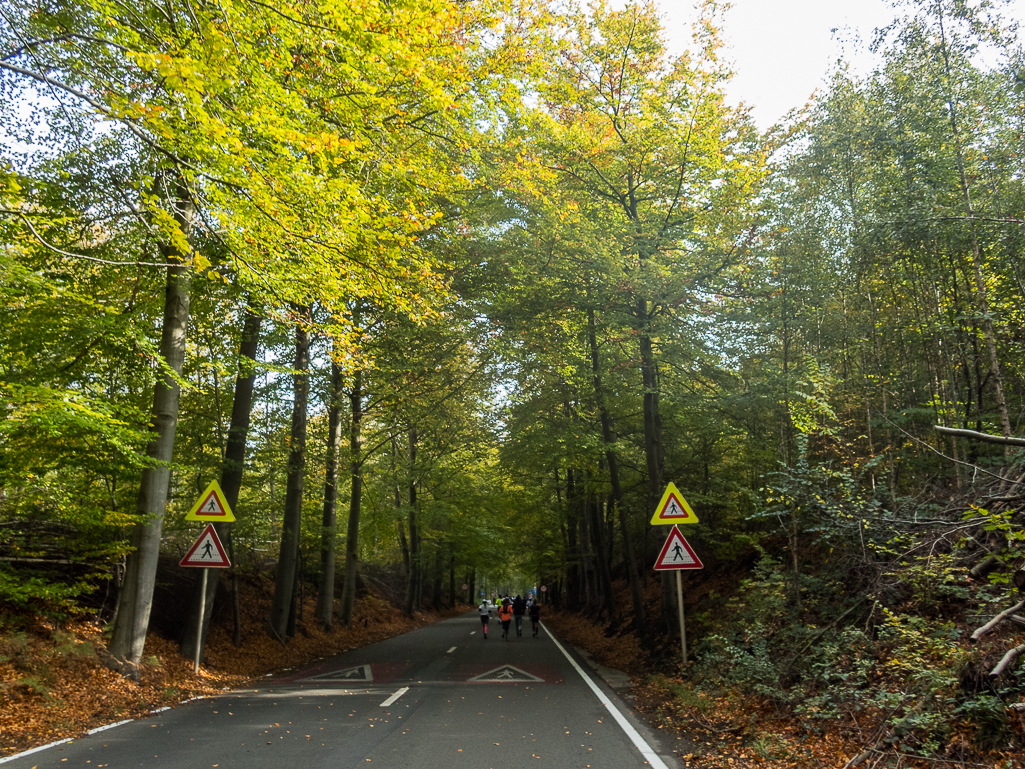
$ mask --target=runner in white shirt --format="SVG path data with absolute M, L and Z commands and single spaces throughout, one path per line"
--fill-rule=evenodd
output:
M 490 605 L 486 599 L 478 606 L 482 626 L 483 640 L 487 640 L 487 635 L 489 620 L 491 609 Z

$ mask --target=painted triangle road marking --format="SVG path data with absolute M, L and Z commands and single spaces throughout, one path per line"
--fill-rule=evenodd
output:
M 348 681 L 369 682 L 373 682 L 373 676 L 370 664 L 363 665 L 331 671 L 307 678 L 299 679 L 301 681 Z
M 698 518 L 690 506 L 673 483 L 669 483 L 662 497 L 650 522 L 651 525 L 698 523 Z
M 208 524 L 180 562 L 180 566 L 185 567 L 220 568 L 230 568 L 231 564 L 212 524 Z
M 654 570 L 696 569 L 702 569 L 703 565 L 692 548 L 676 526 L 673 527 L 656 561 Z
M 185 520 L 192 521 L 207 521 L 234 522 L 235 518 L 221 488 L 217 482 L 212 481 L 197 502 L 185 516 Z
M 504 665 L 471 678 L 467 680 L 473 682 L 542 682 L 545 680 L 511 665 Z

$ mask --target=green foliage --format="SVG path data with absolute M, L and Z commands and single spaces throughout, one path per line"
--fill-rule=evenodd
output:
M 924 560 L 913 560 L 903 559 L 897 563 L 899 568 L 886 574 L 889 578 L 900 581 L 910 591 L 912 600 L 919 611 L 926 613 L 935 607 L 940 607 L 949 602 L 961 604 L 971 598 L 971 592 L 964 579 L 964 567 L 956 552 L 935 554 Z
M 1008 507 L 992 512 L 986 509 L 973 505 L 964 513 L 964 520 L 979 523 L 984 531 L 999 533 L 994 539 L 998 544 L 997 554 L 1007 564 L 1020 563 L 1025 556 L 1025 532 L 1020 524 L 1013 521 L 1018 511 L 1014 508 Z M 1013 572 L 1007 569 L 992 572 L 988 577 L 991 582 L 997 584 L 1009 584 Z
M 1013 727 L 1007 709 L 1008 697 L 1017 694 L 1005 690 L 993 694 L 983 693 L 963 698 L 950 713 L 954 718 L 966 720 L 975 726 L 973 738 L 975 744 L 986 750 L 993 750 L 1002 748 L 1013 740 Z
M 849 622 L 818 628 L 802 623 L 786 599 L 786 577 L 779 563 L 763 555 L 750 579 L 743 582 L 738 594 L 712 616 L 698 616 L 712 627 L 700 642 L 693 675 L 703 691 L 720 688 L 760 696 L 803 718 L 832 720 L 856 717 L 857 713 L 883 713 L 889 724 L 888 742 L 895 750 L 929 757 L 941 753 L 956 723 L 971 723 L 977 747 L 992 749 L 1014 740 L 1005 702 L 1017 696 L 1018 690 L 966 690 L 967 672 L 981 665 L 977 651 L 963 643 L 963 633 L 954 623 L 935 619 L 945 604 L 970 600 L 954 556 L 906 562 L 897 573 L 907 586 L 906 603 L 915 613 L 872 607 L 881 617 L 873 635 Z M 829 611 L 829 599 L 809 591 L 803 613 Z M 761 747 L 769 755 L 773 746 L 765 742 Z
M 697 689 L 691 682 L 674 680 L 660 674 L 656 674 L 650 677 L 651 683 L 672 693 L 677 704 L 683 708 L 695 710 L 703 715 L 715 706 L 707 694 Z
M 87 578 L 79 579 L 68 582 L 58 581 L 52 577 L 28 576 L 15 570 L 6 564 L 0 564 L 0 602 L 22 609 L 29 609 L 47 617 L 61 618 L 84 610 L 78 601 L 84 595 L 96 590 L 96 582 Z
M 96 650 L 91 642 L 80 642 L 74 634 L 58 630 L 54 632 L 54 646 L 51 652 L 55 655 L 78 657 L 85 659 L 96 659 Z

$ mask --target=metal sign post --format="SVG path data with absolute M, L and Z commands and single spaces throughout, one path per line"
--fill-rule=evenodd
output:
M 703 565 L 677 527 L 674 525 L 655 563 L 654 570 L 672 570 L 677 571 L 675 575 L 682 657 L 682 663 L 685 667 L 687 661 L 687 649 L 681 571 L 685 569 L 702 569 Z
M 199 621 L 197 625 L 197 632 L 195 648 L 194 670 L 194 674 L 198 674 L 200 662 L 202 638 L 203 622 L 205 614 L 205 597 L 209 568 L 202 568 L 200 600 L 199 615 Z
M 687 662 L 687 646 L 685 626 L 682 586 L 682 579 L 680 570 L 676 570 L 675 576 L 681 641 L 682 651 L 682 664 L 685 666 Z
M 205 611 L 207 581 L 209 568 L 230 568 L 230 562 L 212 524 L 208 524 L 182 560 L 179 565 L 183 567 L 198 567 L 202 569 L 199 614 L 197 626 L 196 646 L 194 664 L 194 673 L 198 675 L 201 653 L 201 648 Z

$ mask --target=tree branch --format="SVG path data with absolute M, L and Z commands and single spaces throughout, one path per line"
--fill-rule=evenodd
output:
M 950 428 L 938 425 L 934 425 L 934 429 L 941 434 L 964 438 L 966 439 L 1005 445 L 1025 446 L 1025 438 L 1010 437 L 998 436 L 966 429 Z

